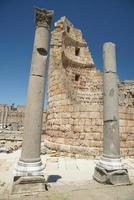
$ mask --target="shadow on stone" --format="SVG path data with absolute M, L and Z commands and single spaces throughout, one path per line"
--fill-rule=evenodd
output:
M 47 182 L 50 183 L 55 182 L 59 181 L 57 180 L 63 178 L 59 175 L 51 175 L 49 176 L 48 177 Z

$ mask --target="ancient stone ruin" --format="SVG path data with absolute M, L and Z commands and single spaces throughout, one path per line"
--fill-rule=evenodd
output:
M 113 42 L 108 42 L 103 45 L 103 63 L 104 67 L 103 82 L 103 150 L 102 155 L 100 159 L 96 164 L 96 166 L 94 172 L 94 176 L 93 176 L 95 180 L 101 183 L 109 183 L 114 185 L 117 184 L 117 185 L 122 184 L 131 184 L 130 180 L 129 179 L 127 167 L 123 164 L 121 159 L 120 152 L 120 147 L 119 126 L 119 105 L 118 84 L 117 66 L 116 61 L 116 46 Z
M 73 24 L 65 17 L 63 17 L 55 23 L 55 26 L 51 36 L 51 40 L 49 64 L 48 79 L 48 106 L 47 111 L 44 111 L 43 118 L 43 124 L 42 147 L 46 149 L 46 151 L 58 152 L 58 154 L 63 154 L 83 156 L 87 156 L 91 158 L 99 158 L 102 152 L 103 130 L 103 73 L 99 71 L 96 67 L 89 49 L 86 42 L 83 38 L 81 31 L 73 26 Z M 134 81 L 122 81 L 118 80 L 119 96 L 119 118 L 120 140 L 120 146 L 121 156 L 126 157 L 134 157 L 134 131 L 133 127 L 134 121 Z M 19 141 L 23 139 L 18 135 L 23 132 L 24 116 L 25 106 L 14 107 L 7 105 L 0 105 L 0 121 L 1 129 L 0 138 L 2 143 L 10 140 Z
M 102 150 L 103 130 L 103 73 L 99 71 L 96 67 L 86 42 L 83 38 L 81 31 L 73 26 L 73 25 L 66 17 L 62 17 L 55 25 L 55 27 L 52 33 L 50 55 L 48 78 L 48 102 L 46 134 L 45 139 L 45 144 L 48 148 L 56 150 L 60 152 L 66 152 L 72 154 L 86 155 L 93 158 L 100 156 Z M 134 156 L 134 131 L 133 127 L 134 121 L 134 81 L 118 81 L 119 93 L 119 117 L 121 148 L 121 155 L 132 157 Z
M 22 146 L 23 135 L 24 129 L 24 120 L 25 106 L 19 106 L 21 105 L 15 106 L 14 104 L 10 105 L 4 104 L 0 104 L 0 152 L 2 152 L 11 153 L 11 152 L 16 150 Z M 46 127 L 46 111 L 45 109 L 43 113 L 42 132 L 45 133 Z

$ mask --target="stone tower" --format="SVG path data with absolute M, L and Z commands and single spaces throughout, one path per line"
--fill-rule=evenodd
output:
M 46 134 L 44 142 L 46 147 L 61 152 L 65 152 L 67 153 L 84 155 L 92 158 L 100 156 L 102 150 L 103 132 L 103 73 L 97 70 L 90 52 L 80 30 L 75 28 L 71 22 L 66 17 L 62 17 L 55 25 L 55 27 L 52 33 L 50 53 L 50 57 L 48 77 L 48 105 Z M 125 156 L 134 157 L 134 131 L 133 127 L 134 121 L 134 81 L 118 81 L 119 93 L 119 120 L 121 144 L 121 156 Z
M 87 44 L 83 38 L 82 34 L 80 30 L 75 28 L 64 16 L 55 24 L 55 28 L 52 34 L 51 44 L 50 59 L 48 78 L 48 105 L 47 128 L 47 137 L 49 141 L 58 144 L 57 148 L 61 148 L 65 149 L 70 152 L 70 147 L 72 152 L 78 152 L 83 154 L 87 154 L 92 156 L 99 155 L 101 145 L 102 121 L 102 75 L 96 68 L 93 59 L 89 50 Z

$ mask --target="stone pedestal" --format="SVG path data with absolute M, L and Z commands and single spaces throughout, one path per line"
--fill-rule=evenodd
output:
M 118 105 L 118 79 L 116 71 L 116 59 L 115 48 L 115 44 L 109 42 L 104 44 L 103 49 L 104 71 L 103 87 L 104 91 L 104 111 L 103 109 L 104 117 L 103 115 L 104 120 L 104 124 L 103 128 L 104 133 L 103 150 L 103 154 L 100 160 L 97 164 L 95 169 L 94 178 L 96 180 L 99 182 L 103 183 L 107 183 L 119 185 L 124 184 L 130 184 L 128 173 L 126 168 L 122 163 L 120 156 L 120 145 L 119 130 L 119 126 Z
M 29 176 L 25 177 L 20 177 L 15 183 L 14 181 L 14 185 L 13 185 L 11 193 L 14 194 L 24 194 L 22 193 L 26 194 L 31 193 L 31 194 L 35 192 L 45 192 L 43 191 L 48 190 L 48 185 L 45 180 L 43 176 Z
M 42 125 L 42 121 L 44 105 L 45 85 L 45 75 L 47 64 L 46 65 L 47 59 L 50 33 L 51 21 L 52 21 L 53 11 L 48 11 L 50 10 L 36 8 L 36 15 L 35 20 L 36 24 L 35 37 L 33 51 L 31 67 L 28 90 L 27 104 L 26 104 L 24 124 L 24 136 L 23 140 L 22 151 L 20 159 L 17 164 L 15 172 L 15 180 L 21 177 L 34 176 L 41 176 L 40 178 L 44 175 L 43 171 L 44 167 L 42 164 L 40 156 L 41 141 Z

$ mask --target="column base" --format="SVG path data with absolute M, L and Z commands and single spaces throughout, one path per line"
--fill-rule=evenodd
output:
M 97 166 L 98 166 L 107 170 L 113 170 L 126 169 L 125 165 L 123 164 L 121 158 L 109 158 L 104 156 L 103 155 L 97 164 Z
M 100 161 L 96 165 L 93 177 L 97 182 L 106 184 L 119 185 L 128 185 L 132 184 L 129 179 L 128 173 L 127 169 L 123 163 L 122 165 L 121 159 L 114 159 L 102 157 Z
M 36 191 L 37 192 L 45 191 L 48 190 L 48 186 L 47 182 L 45 178 L 44 171 L 43 171 L 45 167 L 43 165 L 41 161 L 28 163 L 29 162 L 18 161 L 17 165 L 14 172 L 14 179 L 12 189 L 12 194 L 27 193 L 25 192 L 31 193 Z
M 14 172 L 14 181 L 21 177 L 34 176 L 44 176 L 44 171 L 43 171 L 45 167 L 43 165 L 41 161 L 35 162 L 28 162 L 18 161 L 17 165 Z

